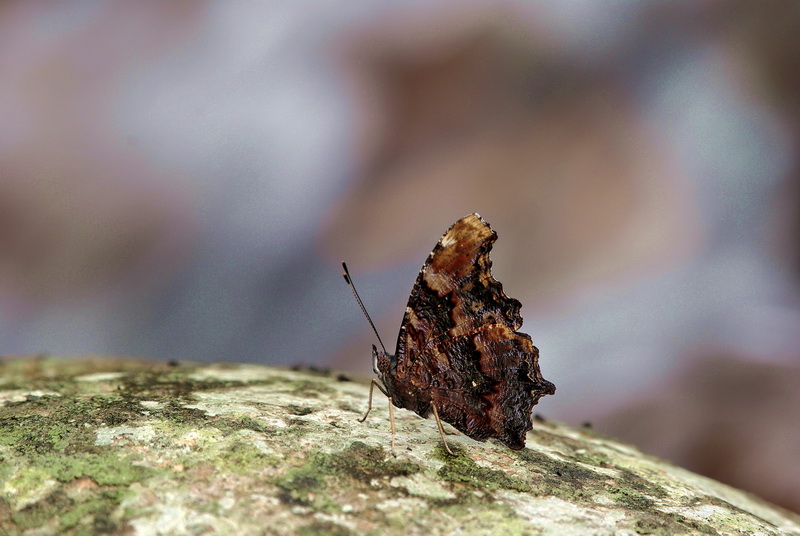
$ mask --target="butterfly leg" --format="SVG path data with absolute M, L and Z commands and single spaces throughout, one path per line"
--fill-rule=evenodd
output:
M 359 422 L 364 422 L 369 414 L 372 408 L 373 388 L 377 385 L 380 391 L 391 400 L 391 398 L 388 393 L 385 389 L 377 380 L 373 378 L 370 384 L 370 387 L 368 401 L 368 408 L 366 412 L 362 418 L 358 419 Z
M 370 387 L 368 401 L 368 409 L 364 416 L 357 421 L 364 422 L 371 411 L 372 405 L 372 400 L 374 387 L 377 386 L 382 393 L 387 396 L 389 404 L 389 411 L 391 427 L 391 451 L 393 456 L 396 457 L 395 448 L 395 438 L 396 432 L 393 408 L 393 400 L 386 390 L 377 380 L 373 378 L 370 384 Z
M 432 404 L 433 412 L 439 432 L 443 443 L 446 450 L 450 455 L 454 455 L 454 454 L 449 447 L 446 440 L 445 441 L 445 436 L 443 428 L 438 413 L 438 411 L 435 404 Z
M 396 431 L 393 410 L 393 400 L 391 396 L 388 397 L 389 407 L 389 411 L 391 427 L 391 452 L 393 457 L 396 457 L 395 448 L 395 439 Z

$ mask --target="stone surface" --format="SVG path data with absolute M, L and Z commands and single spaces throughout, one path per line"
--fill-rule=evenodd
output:
M 0 360 L 0 535 L 101 534 L 159 535 L 164 534 L 525 534 L 529 535 L 688 534 L 800 535 L 800 518 L 740 491 L 647 456 L 626 445 L 550 421 L 536 420 L 525 449 L 515 452 L 495 442 L 479 443 L 456 433 L 447 437 L 455 456 L 444 452 L 434 422 L 397 410 L 397 458 L 390 456 L 388 410 L 381 397 L 366 423 L 356 422 L 366 407 L 368 384 L 325 372 L 232 364 L 174 364 L 100 356 L 69 359 L 45 357 Z

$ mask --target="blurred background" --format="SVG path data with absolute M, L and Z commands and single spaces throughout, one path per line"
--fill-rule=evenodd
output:
M 552 0 L 537 3 L 386 0 L 367 4 L 324 1 L 293 3 L 229 1 L 51 2 L 13 0 L 0 3 L 0 354 L 127 354 L 169 359 L 315 365 L 370 375 L 372 333 L 341 278 L 339 262 L 345 260 L 386 343 L 394 341 L 417 270 L 442 233 L 458 218 L 477 210 L 500 235 L 493 252 L 494 272 L 509 295 L 523 302 L 524 327 L 541 351 L 540 369 L 559 389 L 536 407 L 538 413 L 633 442 L 641 448 L 800 512 L 800 164 L 800 2 L 784 1 L 613 2 Z

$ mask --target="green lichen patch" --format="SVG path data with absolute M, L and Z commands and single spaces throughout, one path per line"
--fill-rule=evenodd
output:
M 163 401 L 162 406 L 158 409 L 151 411 L 153 417 L 159 418 L 178 425 L 184 425 L 205 426 L 211 424 L 214 419 L 210 418 L 205 412 L 199 409 L 188 407 L 179 400 L 168 399 Z
M 400 476 L 392 478 L 391 483 L 392 487 L 403 488 L 411 497 L 420 497 L 436 501 L 448 501 L 456 498 L 456 494 L 449 488 L 453 487 L 447 482 L 443 482 L 434 474 L 420 473 L 410 476 Z
M 48 534 L 98 534 L 101 527 L 116 527 L 116 521 L 111 521 L 111 513 L 116 511 L 132 483 L 144 481 L 154 474 L 152 470 L 137 463 L 136 456 L 107 450 L 103 453 L 45 454 L 27 455 L 23 457 L 5 455 L 3 461 L 7 468 L 0 481 L 0 534 L 17 534 L 31 528 L 49 527 Z
M 462 451 L 454 448 L 454 456 L 449 453 L 440 445 L 435 448 L 435 456 L 446 463 L 438 471 L 438 476 L 445 481 L 465 484 L 474 488 L 487 490 L 506 489 L 518 491 L 530 491 L 531 487 L 528 483 L 520 478 L 514 477 L 504 471 L 480 466 Z
M 712 525 L 716 525 L 721 522 L 728 524 L 735 524 L 743 534 L 759 534 L 764 526 L 777 527 L 773 522 L 760 516 L 757 511 L 747 511 L 733 504 L 722 498 L 705 495 L 706 496 L 698 497 L 687 503 L 693 503 L 695 507 L 705 513 L 705 522 L 703 526 L 710 529 Z M 760 501 L 762 500 L 753 496 L 754 501 Z
M 302 406 L 294 404 L 290 404 L 287 408 L 288 412 L 294 415 L 303 416 L 313 413 L 315 411 L 313 408 L 306 406 Z
M 37 468 L 32 468 L 28 464 L 9 457 L 2 457 L 3 466 L 0 470 L 0 481 L 2 485 L 0 496 L 11 511 L 17 511 L 36 502 L 46 496 L 56 488 L 58 484 L 47 471 Z
M 718 535 L 719 533 L 707 524 L 689 520 L 683 516 L 677 515 L 667 515 L 655 514 L 648 512 L 642 512 L 634 523 L 632 528 L 636 534 L 644 535 L 663 536 L 670 536 L 687 534 L 696 535 Z
M 604 490 L 605 496 L 610 497 L 620 506 L 630 509 L 637 510 L 641 510 L 645 511 L 651 509 L 655 503 L 651 498 L 641 493 L 627 489 L 614 486 L 611 486 Z
M 306 525 L 299 527 L 297 531 L 298 536 L 316 536 L 320 535 L 339 536 L 352 536 L 358 534 L 345 527 L 329 521 L 315 521 Z
M 546 496 L 550 495 L 562 497 L 567 496 L 575 500 L 589 502 L 592 495 L 599 489 L 608 484 L 606 477 L 581 464 L 547 455 L 532 449 L 524 449 L 515 454 L 531 472 L 531 491 L 537 494 Z
M 574 460 L 584 465 L 602 468 L 611 467 L 613 463 L 611 457 L 606 454 L 606 453 L 598 451 L 593 451 L 586 449 L 580 449 L 574 453 Z
M 514 536 L 536 536 L 542 534 L 541 528 L 520 517 L 516 511 L 509 506 L 485 500 L 478 508 L 468 505 L 449 505 L 441 508 L 441 513 L 444 518 L 451 521 L 445 523 L 449 534 L 468 534 L 492 536 L 499 534 Z
M 22 455 L 29 455 L 44 454 L 54 452 L 63 452 L 71 444 L 75 437 L 84 433 L 75 423 L 55 423 L 50 419 L 44 416 L 33 415 L 25 417 L 11 417 L 0 419 L 0 445 L 9 446 Z
M 179 423 L 207 422 L 208 418 L 202 411 L 186 408 L 174 401 L 166 401 L 159 409 L 145 411 L 137 401 L 115 394 L 107 396 L 67 396 L 45 402 L 33 401 L 23 408 L 0 408 L 0 445 L 11 445 L 20 455 L 33 455 L 49 453 L 66 453 L 84 451 L 94 443 L 95 428 L 125 424 L 134 426 L 151 418 L 155 415 Z
M 565 462 L 555 472 L 555 478 L 547 478 L 553 493 L 564 494 L 583 501 L 592 501 L 599 497 L 604 497 L 610 499 L 619 506 L 633 510 L 647 510 L 653 507 L 655 503 L 653 495 L 660 497 L 661 493 L 654 491 L 650 494 L 648 488 L 642 486 L 630 487 L 626 485 L 628 472 L 622 471 L 610 475 L 594 472 L 578 464 Z
M 396 476 L 406 476 L 420 471 L 420 467 L 413 462 L 404 460 L 387 459 L 386 451 L 382 448 L 370 446 L 360 441 L 354 441 L 345 450 L 327 455 L 322 455 L 317 458 L 317 462 L 323 473 L 346 476 L 350 478 L 364 482 L 368 482 L 376 478 L 384 478 Z
M 289 471 L 274 482 L 283 490 L 280 496 L 283 501 L 309 506 L 322 511 L 338 511 L 342 507 L 331 500 L 335 492 L 330 486 L 331 481 L 344 479 L 366 485 L 376 479 L 387 479 L 398 476 L 407 476 L 420 471 L 420 467 L 413 462 L 397 460 L 388 460 L 383 449 L 369 446 L 359 441 L 354 441 L 344 450 L 331 453 L 317 453 L 306 463 Z
M 128 456 L 122 457 L 111 451 L 102 453 L 77 453 L 69 456 L 58 454 L 39 455 L 31 457 L 31 466 L 45 469 L 50 476 L 59 482 L 68 482 L 85 477 L 102 486 L 126 486 L 145 478 L 152 472 L 147 468 L 135 464 L 136 460 Z
M 637 473 L 627 468 L 621 467 L 617 467 L 618 474 L 617 481 L 619 485 L 633 490 L 655 499 L 663 499 L 669 496 L 668 492 L 662 486 L 647 478 L 641 473 Z
M 231 425 L 240 429 L 250 430 L 261 433 L 264 433 L 268 431 L 268 427 L 263 423 L 259 421 L 248 416 L 245 416 L 231 420 Z
M 422 501 L 414 497 L 390 499 L 378 505 L 385 517 L 383 526 L 375 534 L 391 533 L 396 534 L 427 534 L 431 525 L 438 527 L 434 534 L 463 534 L 492 536 L 502 534 L 534 536 L 542 533 L 540 527 L 519 515 L 513 505 L 497 500 L 483 493 L 475 494 L 463 487 L 458 496 L 451 499 Z
M 68 535 L 109 534 L 119 533 L 119 522 L 114 520 L 114 514 L 123 499 L 125 492 L 114 489 L 100 489 L 82 496 L 64 491 L 56 491 L 45 500 L 22 510 L 11 514 L 9 520 L 13 525 L 4 526 L 0 520 L 0 531 L 7 529 L 3 534 L 22 534 L 25 530 L 49 526 L 53 533 Z M 61 514 L 56 519 L 52 515 L 53 510 Z
M 138 463 L 156 470 L 167 468 L 179 474 L 185 471 L 203 472 L 207 471 L 241 475 L 257 474 L 264 467 L 275 463 L 276 456 L 266 445 L 259 434 L 248 429 L 221 428 L 214 425 L 215 420 L 203 426 L 154 420 L 139 427 L 122 426 L 98 429 L 96 443 L 102 446 L 113 445 L 118 448 L 134 448 L 142 455 Z
M 530 449 L 525 449 L 519 452 L 519 458 L 541 469 L 542 473 L 535 487 L 539 493 L 560 496 L 566 496 L 591 504 L 601 496 L 624 508 L 642 511 L 651 510 L 658 501 L 669 496 L 663 487 L 644 477 L 644 472 L 634 472 L 629 468 L 614 462 L 612 456 L 606 451 L 600 448 L 593 448 L 593 443 L 581 443 L 579 438 L 565 436 L 547 432 L 548 444 L 556 448 L 559 453 L 559 457 L 551 457 Z
M 328 497 L 324 497 L 324 502 L 316 498 L 327 489 L 327 482 L 324 475 L 320 473 L 316 464 L 313 459 L 311 463 L 290 471 L 284 476 L 276 480 L 276 485 L 283 490 L 279 497 L 283 502 L 295 503 L 306 506 L 314 505 L 317 510 L 327 510 L 332 506 Z
M 59 528 L 61 532 L 74 528 L 78 532 L 84 532 L 94 534 L 104 533 L 109 534 L 116 532 L 120 525 L 113 520 L 113 514 L 118 508 L 122 500 L 127 494 L 124 490 L 116 489 L 103 489 L 94 494 L 91 498 L 83 501 L 74 500 L 72 507 L 66 510 L 59 520 Z
M 274 465 L 279 462 L 280 458 L 262 451 L 255 446 L 252 439 L 240 434 L 235 434 L 224 441 L 225 446 L 224 450 L 217 450 L 215 460 L 213 460 L 216 470 L 222 470 L 234 474 L 251 475 L 260 471 L 266 466 Z

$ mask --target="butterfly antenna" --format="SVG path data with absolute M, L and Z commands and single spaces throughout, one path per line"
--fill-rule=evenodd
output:
M 345 262 L 342 262 L 342 266 L 344 271 L 343 276 L 345 280 L 352 292 L 356 300 L 362 311 L 372 328 L 382 348 L 384 353 L 388 353 L 371 318 L 368 313 L 353 283 Z

